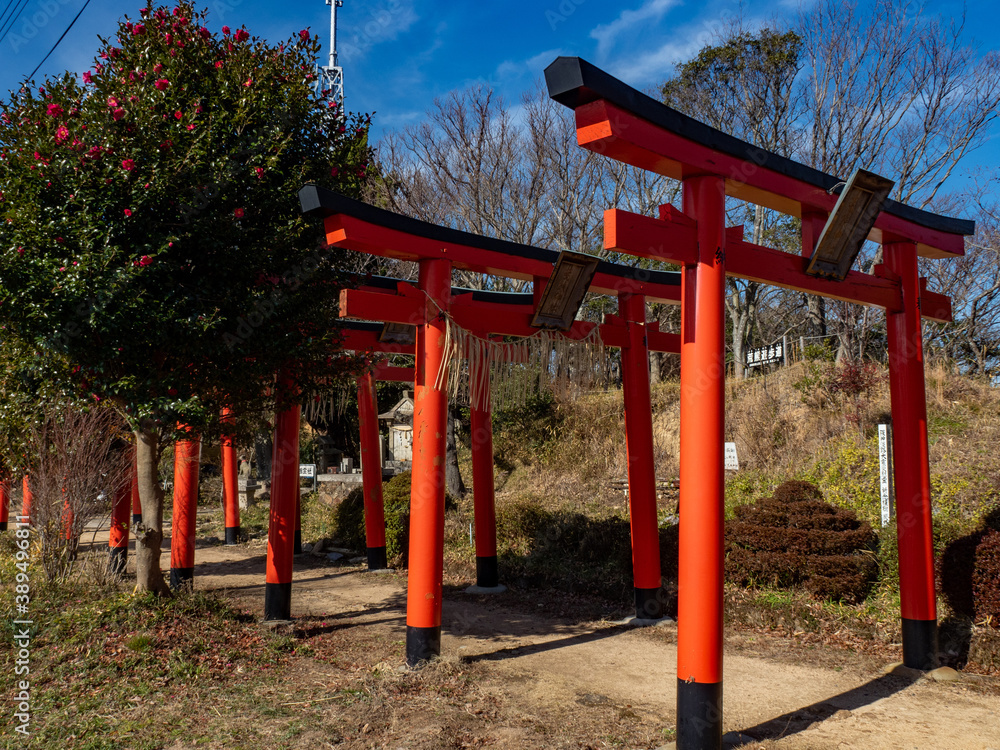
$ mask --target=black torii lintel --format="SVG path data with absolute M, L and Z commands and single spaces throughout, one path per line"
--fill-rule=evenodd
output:
M 630 112 L 651 123 L 705 147 L 736 158 L 756 164 L 778 174 L 798 180 L 825 192 L 834 192 L 841 179 L 749 143 L 696 120 L 640 92 L 581 58 L 560 56 L 544 70 L 550 98 L 574 110 L 593 101 L 604 100 Z M 938 215 L 888 199 L 883 206 L 883 212 L 927 228 L 951 234 L 967 236 L 974 233 L 976 224 L 972 221 Z

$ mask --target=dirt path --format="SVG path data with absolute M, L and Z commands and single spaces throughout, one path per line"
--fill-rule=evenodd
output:
M 955 684 L 885 675 L 869 658 L 836 650 L 798 650 L 790 641 L 763 636 L 751 645 L 746 637 L 733 636 L 725 654 L 725 729 L 755 738 L 743 746 L 791 749 L 862 748 L 913 748 L 969 750 L 1000 749 L 1000 681 L 970 676 Z M 492 681 L 507 685 L 507 696 L 532 711 L 565 715 L 568 707 L 612 706 L 631 720 L 672 725 L 674 718 L 676 648 L 674 624 L 635 630 L 606 620 L 561 616 L 559 602 L 534 603 L 541 595 L 509 593 L 491 597 L 465 595 L 457 586 L 447 589 L 444 604 L 442 654 L 481 667 Z M 306 555 L 296 559 L 293 588 L 293 617 L 315 616 L 350 624 L 351 637 L 384 636 L 398 647 L 405 636 L 405 576 L 369 573 L 361 566 L 340 566 Z M 225 591 L 258 615 L 262 614 L 265 548 L 260 541 L 239 547 L 201 546 L 197 549 L 196 588 Z

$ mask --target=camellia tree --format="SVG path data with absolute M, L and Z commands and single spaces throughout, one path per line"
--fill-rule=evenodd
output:
M 235 421 L 226 431 L 260 427 L 265 415 L 297 395 L 322 389 L 356 369 L 357 361 L 339 352 L 335 301 L 345 281 L 335 252 L 321 243 L 318 226 L 301 219 L 296 191 L 310 181 L 351 195 L 359 192 L 368 164 L 367 117 L 349 116 L 313 88 L 319 41 L 305 30 L 283 44 L 271 45 L 242 28 L 215 34 L 205 27 L 205 13 L 183 2 L 174 7 L 151 7 L 120 23 L 116 38 L 102 41 L 93 70 L 25 86 L 2 106 L 0 129 L 0 317 L 4 336 L 23 343 L 23 351 L 47 353 L 39 361 L 64 360 L 65 388 L 78 395 L 115 404 L 135 432 L 143 520 L 137 536 L 137 581 L 139 590 L 166 591 L 159 563 L 164 495 L 156 477 L 161 448 L 179 435 L 179 424 L 207 433 L 219 430 L 220 409 L 231 405 Z M 278 389 L 275 375 L 286 372 Z

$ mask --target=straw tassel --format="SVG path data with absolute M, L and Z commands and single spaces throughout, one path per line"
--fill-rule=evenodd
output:
M 445 356 L 435 379 L 436 388 L 447 389 L 450 400 L 483 409 L 503 409 L 523 405 L 535 394 L 547 390 L 563 395 L 607 385 L 609 381 L 609 363 L 597 325 L 583 339 L 572 339 L 557 331 L 541 330 L 529 337 L 510 337 L 506 340 L 494 340 L 480 337 L 460 327 L 446 315 Z M 471 373 L 485 371 L 489 374 L 489 379 L 471 380 Z

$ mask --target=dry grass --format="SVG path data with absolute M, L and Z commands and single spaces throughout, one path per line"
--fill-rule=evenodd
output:
M 748 502 L 789 478 L 806 478 L 817 482 L 827 498 L 854 508 L 871 518 L 877 505 L 877 423 L 891 412 L 887 372 L 883 369 L 870 393 L 856 401 L 829 392 L 826 364 L 802 362 L 766 375 L 726 384 L 726 439 L 736 442 L 742 471 L 728 476 L 733 502 Z M 519 458 L 508 470 L 498 472 L 498 501 L 532 495 L 553 510 L 570 506 L 599 514 L 624 510 L 624 495 L 610 484 L 626 477 L 627 462 L 622 391 L 610 390 L 555 404 L 548 418 L 545 440 L 534 444 L 530 459 Z M 927 367 L 928 429 L 935 512 L 963 526 L 975 523 L 989 504 L 1000 501 L 1000 432 L 1000 391 L 985 382 L 962 377 L 938 362 Z M 653 387 L 654 454 L 657 478 L 672 479 L 678 475 L 679 429 L 679 386 L 669 381 Z M 462 468 L 471 475 L 467 454 Z

